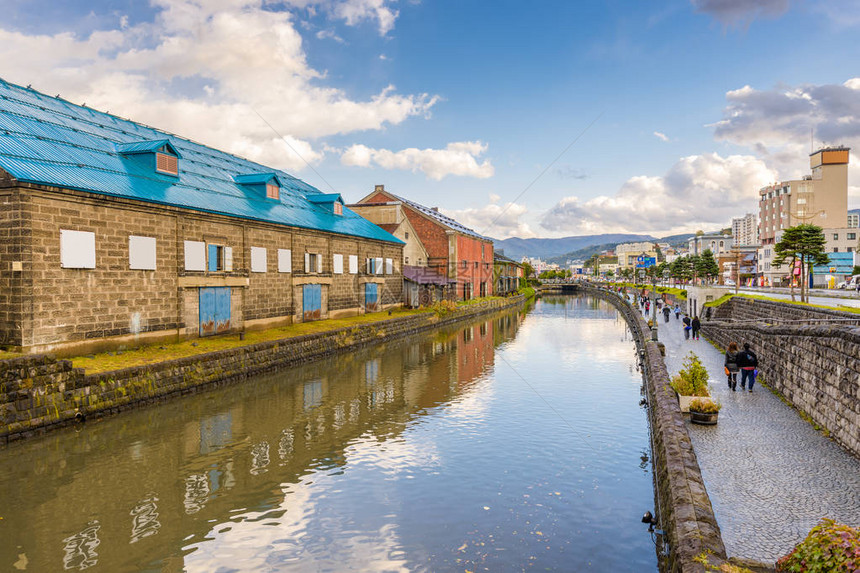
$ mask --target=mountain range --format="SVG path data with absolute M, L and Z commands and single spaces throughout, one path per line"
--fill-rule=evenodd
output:
M 535 238 L 525 239 L 516 237 L 500 240 L 494 239 L 494 248 L 504 251 L 505 256 L 518 261 L 523 257 L 541 258 L 545 260 L 556 259 L 554 263 L 568 259 L 581 259 L 600 251 L 609 249 L 620 243 L 646 241 L 667 242 L 673 245 L 683 245 L 694 234 L 683 234 L 660 238 L 649 235 L 635 234 L 600 234 L 597 235 L 573 236 L 553 239 L 549 238 Z

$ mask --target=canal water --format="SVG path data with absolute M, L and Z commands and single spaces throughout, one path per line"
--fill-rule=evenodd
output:
M 641 377 L 636 368 L 635 347 L 625 322 L 611 305 L 587 296 L 560 296 L 541 299 L 528 311 L 496 314 L 453 330 L 433 333 L 221 388 L 0 448 L 0 570 L 47 572 L 68 570 L 180 572 L 281 571 L 657 571 L 654 544 L 639 518 L 654 505 L 646 413 L 639 406 Z

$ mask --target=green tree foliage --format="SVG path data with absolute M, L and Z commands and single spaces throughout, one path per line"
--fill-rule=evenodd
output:
M 774 255 L 773 266 L 780 267 L 788 263 L 789 269 L 793 271 L 798 260 L 800 264 L 800 285 L 801 301 L 806 303 L 808 298 L 805 285 L 807 281 L 808 269 L 811 265 L 824 265 L 830 262 L 825 250 L 826 241 L 821 227 L 808 224 L 801 224 L 784 230 L 782 238 L 774 247 Z M 793 282 L 792 284 L 792 300 L 794 300 Z
M 713 253 L 710 249 L 706 249 L 697 259 L 695 263 L 695 270 L 698 277 L 709 280 L 719 276 L 719 266 L 715 258 Z
M 694 275 L 694 268 L 691 256 L 677 257 L 669 266 L 671 276 L 676 279 L 682 281 L 687 281 L 692 279 Z
M 533 276 L 534 276 L 535 272 L 534 268 L 532 266 L 529 262 L 523 262 L 524 276 L 527 279 Z

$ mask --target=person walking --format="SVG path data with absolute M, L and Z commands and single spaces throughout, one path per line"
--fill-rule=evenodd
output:
M 662 312 L 664 316 L 665 322 L 668 323 L 671 312 L 671 308 L 667 305 L 663 307 Z
M 756 354 L 752 351 L 750 343 L 743 343 L 744 350 L 738 354 L 737 362 L 741 372 L 741 389 L 744 390 L 747 380 L 749 380 L 748 388 L 750 393 L 753 391 L 753 387 L 756 378 L 758 362 Z
M 698 341 L 699 339 L 699 331 L 701 327 L 701 324 L 698 316 L 694 316 L 691 323 L 691 333 L 694 339 Z
M 738 347 L 735 342 L 731 342 L 728 347 L 725 357 L 724 364 L 725 370 L 728 380 L 728 386 L 732 391 L 736 391 L 737 381 L 737 374 L 739 369 L 738 362 Z
M 678 320 L 679 320 L 681 312 L 680 306 L 677 302 L 674 306 L 674 313 L 677 321 Z
M 684 332 L 685 340 L 689 340 L 690 336 L 691 326 L 691 320 L 689 316 L 685 315 L 682 321 L 684 325 Z

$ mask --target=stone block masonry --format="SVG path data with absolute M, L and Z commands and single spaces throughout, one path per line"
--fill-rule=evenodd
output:
M 198 390 L 213 384 L 241 381 L 251 376 L 355 350 L 366 346 L 399 339 L 424 331 L 449 325 L 522 304 L 524 296 L 496 299 L 466 306 L 440 317 L 435 313 L 425 313 L 334 330 L 328 332 L 268 342 L 155 364 L 86 376 L 83 369 L 73 368 L 71 362 L 44 355 L 35 355 L 0 361 L 0 442 L 28 437 L 38 432 L 72 423 L 78 415 L 92 419 Z
M 860 457 L 860 328 L 853 325 L 860 321 L 859 315 L 777 303 L 762 304 L 742 299 L 732 299 L 719 307 L 712 320 L 704 322 L 702 332 L 709 339 L 723 348 L 733 341 L 739 344 L 750 342 L 759 359 L 759 369 L 765 383 L 780 394 L 855 456 Z M 822 322 L 822 317 L 829 318 L 832 322 Z M 811 324 L 802 324 L 805 319 Z
M 669 383 L 669 376 L 657 342 L 650 340 L 650 329 L 640 313 L 616 293 L 600 288 L 584 286 L 583 291 L 605 299 L 618 308 L 630 326 L 639 349 L 644 375 L 653 448 L 652 459 L 655 479 L 659 526 L 665 532 L 669 550 L 667 555 L 658 554 L 661 571 L 673 573 L 703 573 L 708 570 L 695 558 L 709 554 L 710 563 L 717 566 L 726 560 L 726 552 L 713 509 L 677 398 Z

